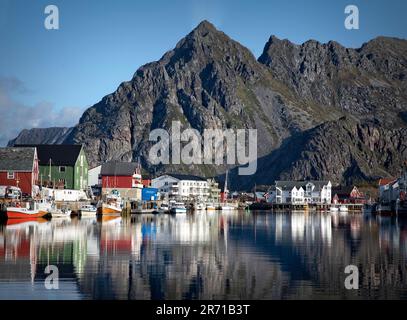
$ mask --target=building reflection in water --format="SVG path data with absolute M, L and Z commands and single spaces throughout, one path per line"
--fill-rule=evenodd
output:
M 283 213 L 240 213 L 220 213 L 177 216 L 163 215 L 141 215 L 130 218 L 106 217 L 100 221 L 95 218 L 66 220 L 10 222 L 0 227 L 0 298 L 23 299 L 243 299 L 383 298 L 407 298 L 406 260 L 407 248 L 407 227 L 401 219 L 366 218 L 361 215 L 319 214 L 299 212 Z M 355 292 L 344 290 L 345 267 L 352 264 L 360 268 L 360 290 Z M 55 265 L 59 268 L 60 290 L 46 290 L 44 286 L 46 265 Z

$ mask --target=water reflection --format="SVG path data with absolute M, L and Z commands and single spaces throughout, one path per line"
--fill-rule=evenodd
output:
M 406 253 L 407 230 L 405 221 L 388 218 L 367 218 L 362 215 L 318 214 L 309 214 L 302 212 L 280 213 L 212 213 L 181 216 L 157 215 L 135 216 L 131 218 L 112 217 L 99 220 L 95 218 L 54 220 L 10 221 L 5 225 L 0 226 L 0 298 L 17 299 L 309 299 L 343 298 L 347 299 L 380 298 L 405 299 L 407 295 Z M 350 264 L 357 265 L 360 270 L 360 291 L 349 291 L 344 289 L 345 267 Z M 46 290 L 44 284 L 46 265 L 58 265 L 60 278 L 59 290 Z

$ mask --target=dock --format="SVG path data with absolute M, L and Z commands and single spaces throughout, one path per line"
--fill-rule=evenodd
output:
M 349 212 L 363 212 L 363 204 L 293 204 L 285 203 L 287 204 L 271 203 L 254 203 L 249 206 L 249 210 L 260 210 L 283 211 L 319 211 L 321 212 L 326 211 L 330 211 L 331 207 L 338 207 L 342 206 L 347 207 Z

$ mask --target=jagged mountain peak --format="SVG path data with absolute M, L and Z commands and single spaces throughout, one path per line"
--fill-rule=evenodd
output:
M 225 172 L 227 166 L 171 165 L 154 166 L 148 158 L 150 148 L 149 133 L 156 128 L 169 129 L 174 120 L 180 121 L 183 129 L 193 128 L 201 132 L 208 128 L 224 129 L 235 128 L 258 129 L 257 154 L 259 158 L 258 174 L 235 184 L 248 187 L 259 181 L 266 184 L 280 178 L 332 178 L 334 182 L 351 181 L 352 177 L 369 180 L 379 175 L 392 174 L 406 154 L 404 139 L 406 132 L 406 101 L 407 67 L 405 49 L 406 41 L 382 37 L 373 40 L 359 49 L 346 48 L 334 41 L 323 44 L 313 39 L 299 45 L 272 35 L 258 61 L 249 50 L 207 21 L 203 21 L 158 61 L 147 64 L 138 69 L 131 80 L 122 83 L 116 91 L 85 111 L 78 125 L 67 133 L 64 143 L 83 143 L 92 165 L 111 160 L 132 161 L 140 157 L 143 165 L 152 172 L 174 172 L 208 176 L 214 176 Z M 371 166 L 379 169 L 370 171 Z
M 193 33 L 200 33 L 201 35 L 205 35 L 205 33 L 213 32 L 215 33 L 219 32 L 215 26 L 210 22 L 207 20 L 202 20 L 198 25 L 192 32 Z

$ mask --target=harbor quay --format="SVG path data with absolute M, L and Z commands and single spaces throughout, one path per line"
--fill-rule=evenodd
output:
M 397 178 L 383 178 L 369 186 L 346 185 L 335 184 L 329 180 L 281 180 L 273 181 L 268 185 L 256 185 L 250 190 L 233 190 L 228 171 L 221 177 L 202 177 L 188 174 L 172 173 L 150 174 L 142 168 L 140 161 L 132 162 L 110 161 L 95 167 L 89 167 L 86 153 L 82 145 L 22 145 L 15 147 L 0 148 L 0 208 L 3 218 L 35 218 L 48 216 L 59 217 L 74 215 L 97 215 L 159 213 L 183 214 L 188 212 L 250 210 L 292 211 L 365 212 L 392 215 L 406 214 L 406 172 Z

